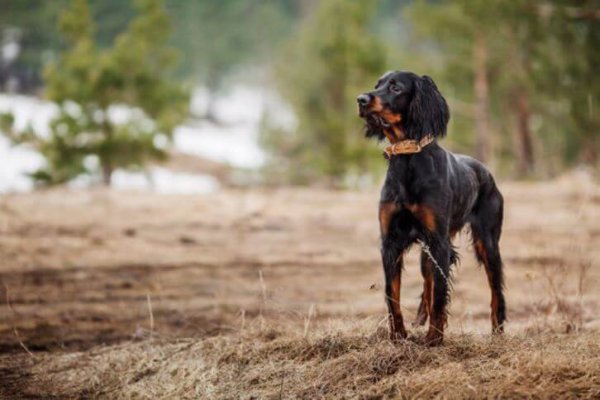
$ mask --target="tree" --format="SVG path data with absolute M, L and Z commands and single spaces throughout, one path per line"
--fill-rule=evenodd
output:
M 228 79 L 242 68 L 259 63 L 261 67 L 267 66 L 272 51 L 291 30 L 293 10 L 286 0 L 265 0 L 259 1 L 237 0 L 221 0 L 217 1 L 195 0 L 182 1 L 170 0 L 166 2 L 170 13 L 177 22 L 174 32 L 174 44 L 183 51 L 185 59 L 180 71 L 193 79 L 195 83 L 201 84 L 212 96 L 227 86 Z M 213 103 L 209 101 L 206 114 L 201 117 L 215 118 L 212 108 Z M 242 75 L 248 76 L 247 68 Z
M 533 156 L 530 123 L 529 94 L 530 88 L 526 83 L 526 67 L 521 56 L 526 52 L 525 35 L 517 33 L 524 24 L 517 11 L 523 11 L 522 1 L 507 3 L 500 1 L 460 1 L 428 3 L 419 0 L 408 8 L 409 21 L 414 22 L 414 29 L 418 38 L 435 41 L 434 49 L 441 53 L 435 55 L 443 61 L 435 63 L 442 81 L 451 88 L 449 101 L 455 117 L 453 122 L 468 132 L 473 132 L 470 149 L 479 160 L 490 163 L 503 154 L 502 142 L 497 147 L 499 133 L 518 132 L 514 137 L 514 149 L 519 161 L 517 171 L 523 176 L 533 168 Z M 515 115 L 515 123 L 507 115 Z
M 417 38 L 436 41 L 433 47 L 442 54 L 442 62 L 428 63 L 437 66 L 437 75 L 452 88 L 451 92 L 455 97 L 449 99 L 456 118 L 461 123 L 468 121 L 468 127 L 474 131 L 473 147 L 475 156 L 485 162 L 489 162 L 493 152 L 493 133 L 495 126 L 492 120 L 491 81 L 491 67 L 496 61 L 497 32 L 493 32 L 496 14 L 489 9 L 495 10 L 493 2 L 481 0 L 473 1 L 445 1 L 434 3 L 417 1 L 407 9 L 408 21 L 412 21 Z M 459 106 L 453 107 L 457 102 Z
M 459 123 L 469 132 L 475 131 L 475 154 L 486 161 L 486 146 L 496 158 L 507 162 L 519 177 L 541 172 L 554 173 L 573 163 L 597 165 L 600 157 L 600 114 L 594 110 L 600 90 L 596 77 L 600 40 L 600 15 L 594 1 L 575 2 L 568 0 L 551 2 L 543 0 L 536 1 L 518 0 L 507 2 L 498 0 L 456 1 L 443 0 L 435 3 L 419 1 L 409 7 L 408 15 L 418 38 L 429 45 L 424 52 L 429 65 L 435 65 L 445 84 L 451 88 L 450 104 L 455 116 L 453 124 Z
M 0 53 L 0 90 L 17 90 L 21 92 L 33 92 L 41 86 L 41 70 L 44 58 L 48 57 L 51 49 L 59 48 L 60 39 L 56 31 L 54 24 L 60 8 L 65 3 L 61 0 L 48 2 L 43 0 L 4 0 L 1 5 L 2 9 L 0 16 L 0 39 L 4 44 L 12 42 L 17 50 L 11 59 L 4 59 Z M 17 83 L 16 87 L 9 87 L 9 82 Z
M 551 39 L 546 41 L 540 51 L 548 62 L 545 71 L 535 71 L 536 80 L 547 94 L 546 106 L 549 110 L 549 117 L 543 127 L 548 133 L 543 140 L 549 145 L 556 144 L 556 137 L 561 138 L 555 151 L 560 155 L 560 160 L 568 165 L 579 163 L 600 167 L 600 114 L 598 104 L 600 97 L 600 81 L 598 77 L 598 65 L 600 61 L 600 12 L 597 1 L 586 1 L 558 0 L 553 2 L 540 2 L 533 10 L 544 25 L 547 32 L 552 32 Z
M 56 57 L 64 47 L 64 43 L 61 39 L 56 23 L 61 11 L 69 4 L 69 0 L 2 0 L 2 13 L 0 13 L 0 38 L 5 42 L 14 42 L 18 47 L 18 52 L 14 60 L 0 60 L 0 88 L 7 89 L 15 89 L 21 93 L 32 93 L 42 89 L 43 65 Z M 130 1 L 116 0 L 89 0 L 91 12 L 94 20 L 99 21 L 98 28 L 94 35 L 99 47 L 110 46 L 117 34 L 122 31 L 134 14 Z M 16 87 L 9 88 L 7 82 L 17 82 Z
M 46 160 L 46 166 L 33 175 L 40 182 L 50 184 L 65 182 L 83 173 L 100 174 L 105 185 L 110 185 L 112 174 L 116 168 L 133 168 L 143 166 L 148 160 L 166 158 L 164 144 L 171 138 L 174 127 L 183 121 L 187 114 L 188 94 L 180 85 L 169 80 L 168 75 L 176 60 L 176 52 L 167 45 L 170 29 L 168 16 L 160 0 L 140 0 L 136 2 L 137 15 L 129 24 L 126 30 L 117 36 L 112 47 L 99 48 L 94 39 L 94 29 L 87 0 L 73 0 L 71 7 L 60 16 L 59 27 L 68 42 L 68 48 L 45 70 L 46 96 L 59 106 L 58 115 L 51 121 L 49 137 L 45 137 L 30 130 L 10 135 L 14 141 L 34 144 Z
M 283 53 L 276 71 L 278 86 L 282 94 L 291 105 L 299 121 L 297 129 L 290 131 L 264 129 L 262 140 L 271 155 L 271 164 L 279 173 L 283 172 L 295 182 L 308 182 L 325 175 L 331 184 L 338 186 L 349 172 L 363 173 L 371 156 L 381 154 L 365 144 L 362 133 L 362 123 L 356 115 L 356 96 L 370 87 L 385 70 L 384 50 L 381 42 L 368 30 L 376 2 L 369 1 L 324 0 L 318 4 L 317 9 L 307 18 L 294 42 L 289 44 Z

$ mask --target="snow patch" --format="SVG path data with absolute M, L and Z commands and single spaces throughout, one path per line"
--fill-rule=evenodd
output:
M 174 130 L 173 147 L 180 152 L 200 156 L 237 167 L 252 169 L 263 165 L 266 157 L 259 145 L 260 126 L 266 116 L 270 125 L 292 130 L 297 124 L 296 118 L 291 111 L 275 93 L 266 89 L 243 86 L 237 86 L 224 95 L 212 99 L 206 89 L 198 88 L 193 91 L 190 107 L 193 115 L 203 115 L 211 102 L 211 108 L 219 123 L 205 121 L 181 125 Z M 150 168 L 146 173 L 130 172 L 119 170 L 114 173 L 114 187 L 121 189 L 135 189 L 156 191 L 162 193 L 201 193 L 217 190 L 219 185 L 216 179 L 208 176 L 173 172 L 163 168 Z M 27 175 L 44 165 L 44 159 L 34 150 L 25 146 L 11 146 L 9 141 L 0 134 L 0 193 L 31 190 L 34 184 Z M 30 126 L 41 135 L 49 135 L 49 122 L 59 112 L 56 104 L 28 96 L 0 94 L 0 113 L 9 112 L 14 115 L 16 130 L 24 130 Z M 120 106 L 109 108 L 109 118 L 117 123 L 127 123 L 133 116 L 142 111 Z M 80 177 L 70 183 L 71 187 L 88 187 L 98 182 L 92 177 Z M 164 137 L 155 139 L 160 147 L 168 145 Z M 88 165 L 93 166 L 94 160 L 90 159 Z M 76 113 L 75 106 L 72 111 Z

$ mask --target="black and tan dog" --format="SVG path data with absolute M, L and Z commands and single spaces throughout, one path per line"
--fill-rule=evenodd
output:
M 382 245 L 381 252 L 385 278 L 385 293 L 390 316 L 391 336 L 394 340 L 406 337 L 400 301 L 403 254 L 412 244 L 418 242 L 422 244 L 421 264 L 424 286 L 418 314 L 414 324 L 423 325 L 430 319 L 426 342 L 432 345 L 440 344 L 443 339 L 443 331 L 446 324 L 450 285 L 451 267 L 458 259 L 450 239 L 466 224 L 470 224 L 476 256 L 479 262 L 484 265 L 491 291 L 491 319 L 493 332 L 502 332 L 505 319 L 505 302 L 503 292 L 503 269 L 498 244 L 501 233 L 503 214 L 503 199 L 490 172 L 478 161 L 469 157 L 448 152 L 438 144 L 437 139 L 445 135 L 450 116 L 447 104 L 431 77 L 396 71 L 384 74 L 377 83 L 373 91 L 362 94 L 357 98 L 360 116 L 366 120 L 366 136 L 389 141 L 390 145 L 385 150 L 389 165 L 379 204 L 379 217 Z

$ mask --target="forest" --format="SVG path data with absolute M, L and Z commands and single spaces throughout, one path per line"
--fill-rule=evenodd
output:
M 350 185 L 364 176 L 381 176 L 380 151 L 361 140 L 362 124 L 356 116 L 355 95 L 371 87 L 379 75 L 388 70 L 406 70 L 433 77 L 450 104 L 452 116 L 446 145 L 453 150 L 475 156 L 506 177 L 540 179 L 552 177 L 568 169 L 583 165 L 598 171 L 600 144 L 598 100 L 600 89 L 595 67 L 600 60 L 600 15 L 595 1 L 404 1 L 276 0 L 260 1 L 225 0 L 218 2 L 164 0 L 164 21 L 130 37 L 116 52 L 144 51 L 144 34 L 157 37 L 146 57 L 157 58 L 153 51 L 161 51 L 169 60 L 160 61 L 160 68 L 142 72 L 180 92 L 181 102 L 178 106 L 172 91 L 155 95 L 155 100 L 168 95 L 170 122 L 159 131 L 168 137 L 174 126 L 186 118 L 215 119 L 211 104 L 199 115 L 185 115 L 185 102 L 191 88 L 202 87 L 215 97 L 243 83 L 274 90 L 295 116 L 295 122 L 282 127 L 265 114 L 260 125 L 260 147 L 268 154 L 262 169 L 263 182 L 277 183 Z M 78 93 L 57 93 L 51 88 L 64 86 L 60 79 L 77 79 L 77 71 L 66 68 L 71 63 L 73 67 L 90 54 L 74 50 L 83 38 L 67 31 L 77 23 L 95 27 L 87 33 L 98 57 L 118 46 L 133 18 L 153 1 L 89 0 L 89 13 L 74 12 L 70 28 L 60 22 L 70 1 L 5 0 L 0 21 L 5 46 L 0 71 L 0 87 L 7 91 L 44 94 L 58 103 L 93 89 L 88 79 L 77 84 Z M 72 148 L 71 156 L 50 162 L 47 171 L 38 171 L 36 177 L 49 182 L 63 182 L 85 172 L 80 155 L 97 154 L 106 176 L 108 168 L 144 166 L 145 160 L 167 156 L 141 134 L 123 134 L 123 144 L 99 155 L 98 143 L 87 148 Z M 131 66 L 116 56 L 112 74 L 127 74 Z M 104 162 L 109 152 L 120 153 L 126 147 L 132 159 Z M 103 107 L 125 102 L 134 108 L 140 104 L 112 98 Z M 103 81 L 103 92 L 110 91 L 115 82 Z M 62 78 L 52 73 L 53 65 L 62 68 Z M 12 138 L 17 142 L 31 139 L 31 135 Z

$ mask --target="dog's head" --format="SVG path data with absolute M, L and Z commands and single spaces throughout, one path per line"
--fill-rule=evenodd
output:
M 366 120 L 366 136 L 382 140 L 392 135 L 399 139 L 414 139 L 418 140 L 429 134 L 438 137 L 444 136 L 450 116 L 447 104 L 431 78 L 427 76 L 419 76 L 411 72 L 391 71 L 384 74 L 378 81 L 373 91 L 361 94 L 357 99 L 359 107 L 359 115 Z

